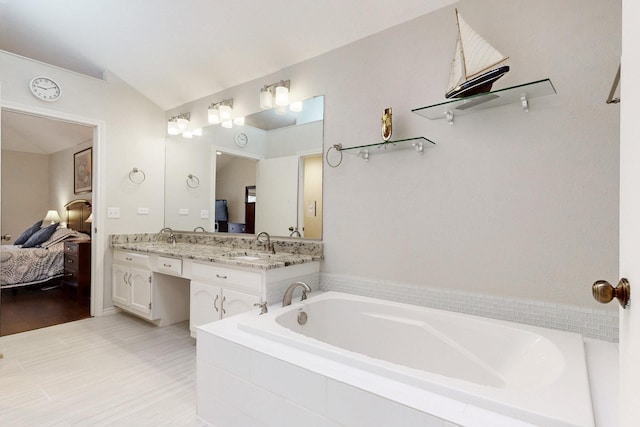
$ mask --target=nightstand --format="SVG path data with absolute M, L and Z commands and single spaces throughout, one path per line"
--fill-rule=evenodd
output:
M 91 241 L 64 241 L 64 277 L 62 283 L 63 287 L 68 286 L 75 288 L 77 297 L 90 296 L 91 278 Z

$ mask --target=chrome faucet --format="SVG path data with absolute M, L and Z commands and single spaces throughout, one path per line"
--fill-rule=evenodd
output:
M 170 233 L 168 235 L 167 241 L 173 245 L 171 246 L 175 246 L 177 240 L 175 234 L 174 234 L 172 229 L 168 227 L 167 227 L 160 229 L 160 234 L 165 234 L 165 232 L 166 232 Z
M 293 230 L 290 234 L 290 237 L 302 237 L 300 232 L 296 229 L 297 230 Z
M 205 232 L 205 229 L 201 226 L 199 226 L 193 229 L 194 232 Z
M 307 292 L 311 292 L 310 286 L 303 282 L 295 282 L 288 287 L 284 294 L 282 302 L 282 307 L 286 306 L 291 305 L 292 300 L 293 292 L 297 287 L 303 287 L 302 295 L 300 301 L 307 300 Z
M 275 247 L 273 243 L 271 242 L 270 235 L 266 232 L 262 231 L 264 232 L 260 232 L 256 237 L 256 241 L 262 242 L 264 241 L 260 240 L 261 236 L 265 235 L 267 239 L 264 243 L 265 243 L 266 249 L 267 251 L 273 253 L 271 254 L 275 254 Z

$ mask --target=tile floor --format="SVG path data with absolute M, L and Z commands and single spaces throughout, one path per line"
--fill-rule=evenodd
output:
M 207 426 L 196 419 L 196 392 L 195 381 L 196 351 L 195 340 L 190 337 L 187 322 L 161 328 L 124 314 L 116 314 L 97 318 L 92 318 L 8 336 L 0 338 L 0 352 L 5 355 L 0 361 L 0 426 L 173 426 L 196 427 Z

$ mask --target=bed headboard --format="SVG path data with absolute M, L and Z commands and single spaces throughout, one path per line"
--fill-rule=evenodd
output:
M 67 216 L 67 227 L 74 230 L 91 235 L 91 223 L 86 222 L 86 219 L 91 215 L 91 205 L 90 201 L 83 199 L 77 199 L 69 202 L 65 205 Z

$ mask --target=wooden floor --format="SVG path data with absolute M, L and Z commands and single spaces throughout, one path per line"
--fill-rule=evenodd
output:
M 0 338 L 0 352 L 4 354 L 4 359 L 0 359 L 0 426 L 177 426 L 194 427 L 207 426 L 196 418 L 195 360 L 196 356 L 195 340 L 190 338 L 187 322 L 161 328 L 121 313 L 101 317 L 91 318 Z
M 4 336 L 86 318 L 90 317 L 90 303 L 88 298 L 76 298 L 75 291 L 59 286 L 54 283 L 47 285 L 36 285 L 20 288 L 3 290 L 0 299 L 0 336 Z

